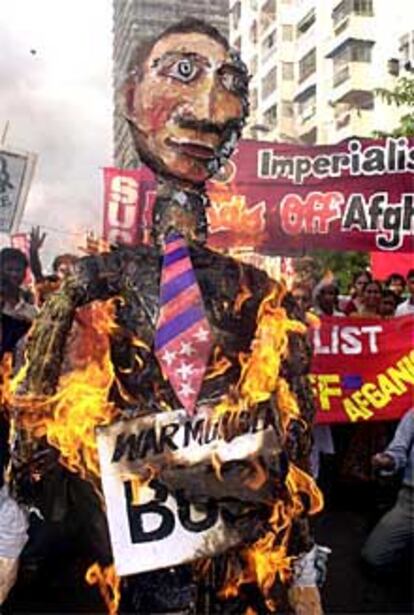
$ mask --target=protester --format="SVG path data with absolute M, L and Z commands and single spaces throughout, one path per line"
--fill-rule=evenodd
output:
M 365 285 L 362 296 L 362 303 L 360 308 L 356 311 L 348 314 L 353 317 L 370 317 L 377 318 L 380 317 L 379 310 L 382 294 L 382 286 L 380 282 L 376 280 L 372 280 Z
M 46 233 L 41 233 L 39 227 L 33 227 L 30 234 L 30 249 L 29 253 L 31 269 L 36 282 L 37 305 L 41 306 L 49 295 L 49 294 L 58 290 L 62 282 L 66 277 L 74 272 L 74 267 L 78 259 L 75 255 L 67 253 L 56 257 L 52 264 L 53 275 L 44 275 L 39 253 L 43 245 L 46 238 Z
M 33 227 L 30 234 L 30 263 L 31 269 L 35 278 L 36 282 L 42 282 L 46 280 L 53 281 L 61 281 L 74 272 L 74 267 L 78 259 L 78 256 L 68 253 L 57 256 L 52 263 L 53 276 L 44 276 L 40 259 L 39 252 L 46 238 L 46 233 L 40 233 L 40 227 Z
M 406 281 L 403 275 L 395 272 L 390 275 L 385 282 L 385 287 L 390 290 L 394 292 L 397 297 L 397 305 L 403 301 L 403 296 L 406 286 Z
M 0 252 L 0 305 L 2 313 L 15 318 L 30 321 L 36 316 L 36 309 L 28 299 L 27 293 L 21 288 L 25 277 L 28 264 L 26 257 L 20 250 L 13 248 L 3 248 Z
M 399 299 L 395 292 L 389 289 L 385 289 L 382 294 L 379 306 L 379 313 L 382 318 L 391 318 L 395 316 L 395 312 L 397 307 L 399 303 Z
M 8 487 L 4 479 L 5 470 L 9 459 L 9 419 L 6 404 L 2 398 L 0 410 L 0 605 L 3 603 L 17 576 L 19 555 L 27 539 L 27 521 L 24 513 L 8 493 Z M 22 287 L 28 264 L 27 260 L 23 252 L 13 248 L 5 248 L 0 251 L 0 304 L 1 310 L 0 333 L 0 360 L 3 361 L 5 352 L 13 352 L 19 341 L 30 327 L 31 322 L 36 314 L 36 309 L 28 299 L 27 294 Z
M 346 316 L 354 312 L 358 312 L 361 307 L 362 309 L 363 301 L 363 294 L 365 287 L 372 279 L 371 274 L 367 271 L 359 271 L 354 274 L 352 279 L 351 294 L 351 299 L 344 305 L 343 310 Z
M 393 439 L 384 452 L 376 454 L 372 459 L 372 465 L 375 470 L 392 474 L 403 469 L 403 480 L 396 503 L 392 509 L 382 517 L 369 536 L 362 550 L 362 557 L 368 564 L 376 569 L 388 569 L 402 559 L 405 554 L 412 556 L 414 517 L 414 407 L 404 415 L 399 424 Z
M 395 315 L 398 316 L 406 315 L 410 314 L 414 314 L 414 269 L 411 269 L 407 275 L 407 284 L 409 295 L 408 299 L 400 304 L 397 308 Z
M 314 305 L 313 312 L 319 316 L 342 316 L 344 315 L 338 308 L 339 289 L 335 282 L 331 280 L 321 280 L 316 286 L 313 292 Z
M 307 311 L 311 308 L 312 304 L 312 294 L 310 289 L 307 285 L 299 283 L 294 283 L 291 290 L 291 294 L 295 300 L 298 307 L 300 311 L 302 317 L 305 317 Z

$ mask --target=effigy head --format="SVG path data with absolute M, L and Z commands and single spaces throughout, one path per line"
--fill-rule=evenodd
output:
M 174 178 L 194 185 L 201 184 L 216 173 L 235 148 L 248 114 L 248 72 L 237 51 L 231 50 L 227 41 L 214 27 L 194 19 L 187 19 L 169 28 L 144 47 L 140 47 L 134 55 L 130 71 L 123 90 L 125 114 L 131 128 L 135 144 L 141 159 L 158 175 L 168 178 Z

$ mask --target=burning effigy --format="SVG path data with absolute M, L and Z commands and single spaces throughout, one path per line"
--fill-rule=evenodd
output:
M 207 248 L 207 180 L 217 173 L 236 147 L 248 114 L 248 70 L 238 54 L 215 28 L 195 20 L 186 20 L 171 27 L 135 53 L 122 92 L 123 107 L 139 156 L 157 175 L 151 246 L 117 246 L 108 252 L 82 258 L 76 263 L 76 271 L 47 302 L 30 333 L 25 365 L 14 381 L 12 488 L 17 501 L 37 507 L 47 519 L 70 509 L 69 540 L 78 540 L 96 563 L 87 570 L 86 581 L 99 584 L 110 612 L 158 613 L 167 612 L 227 613 L 292 611 L 311 613 L 321 612 L 317 583 L 316 551 L 307 518 L 322 507 L 322 497 L 307 471 L 314 409 L 308 375 L 310 354 L 305 325 L 282 284 L 272 281 L 264 272 Z

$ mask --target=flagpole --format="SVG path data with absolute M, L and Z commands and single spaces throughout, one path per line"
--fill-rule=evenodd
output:
M 4 127 L 1 139 L 1 145 L 5 145 L 6 139 L 10 125 L 10 124 L 9 120 L 7 120 Z

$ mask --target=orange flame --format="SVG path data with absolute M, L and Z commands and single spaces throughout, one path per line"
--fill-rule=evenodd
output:
M 97 563 L 95 563 L 89 567 L 85 575 L 85 580 L 89 585 L 93 585 L 97 584 L 102 597 L 106 605 L 108 611 L 108 615 L 117 615 L 121 596 L 120 591 L 120 578 L 116 575 L 114 566 L 113 565 L 103 568 Z
M 252 296 L 252 292 L 251 291 L 245 283 L 246 282 L 242 281 L 241 286 L 241 288 L 237 296 L 235 301 L 234 310 L 236 314 L 240 313 L 241 310 L 245 302 Z
M 20 410 L 18 420 L 19 426 L 36 437 L 46 436 L 48 442 L 60 451 L 62 462 L 72 471 L 77 472 L 83 477 L 99 477 L 99 466 L 96 441 L 94 431 L 96 426 L 110 423 L 118 414 L 112 403 L 106 400 L 114 379 L 114 370 L 110 360 L 109 333 L 114 327 L 114 304 L 109 302 L 105 303 L 96 302 L 88 308 L 74 333 L 69 349 L 69 360 L 76 369 L 61 376 L 57 394 L 39 400 L 29 395 L 15 397 L 14 403 Z M 18 374 L 13 383 L 14 392 L 24 375 L 24 371 Z
M 12 364 L 12 357 L 11 353 L 5 353 L 0 363 L 0 411 L 3 411 L 10 401 L 11 397 L 11 386 Z
M 289 319 L 281 304 L 285 290 L 284 286 L 275 284 L 262 302 L 258 313 L 256 333 L 251 348 L 250 355 L 240 355 L 241 374 L 236 390 L 223 399 L 215 410 L 220 413 L 231 410 L 237 412 L 246 407 L 251 408 L 275 395 L 280 414 L 282 431 L 284 435 L 292 418 L 300 421 L 300 412 L 297 401 L 286 380 L 279 375 L 282 362 L 288 354 L 290 332 L 305 334 L 308 328 L 300 322 Z M 241 558 L 244 564 L 243 568 L 231 561 L 227 571 L 227 577 L 221 595 L 227 598 L 237 595 L 240 586 L 246 583 L 256 583 L 268 601 L 269 609 L 275 607 L 269 596 L 277 578 L 284 584 L 291 579 L 293 557 L 288 555 L 288 546 L 294 520 L 302 514 L 304 510 L 301 493 L 307 494 L 310 503 L 308 512 L 313 515 L 322 508 L 323 502 L 322 495 L 311 477 L 290 462 L 286 483 L 287 493 L 286 498 L 275 503 L 269 522 L 271 529 L 251 546 L 241 551 Z M 256 477 L 259 482 L 261 477 L 260 471 Z M 252 488 L 257 486 L 254 480 Z
M 218 345 L 214 348 L 212 364 L 209 368 L 204 380 L 209 380 L 221 375 L 225 373 L 231 366 L 231 362 L 223 353 L 222 349 Z

